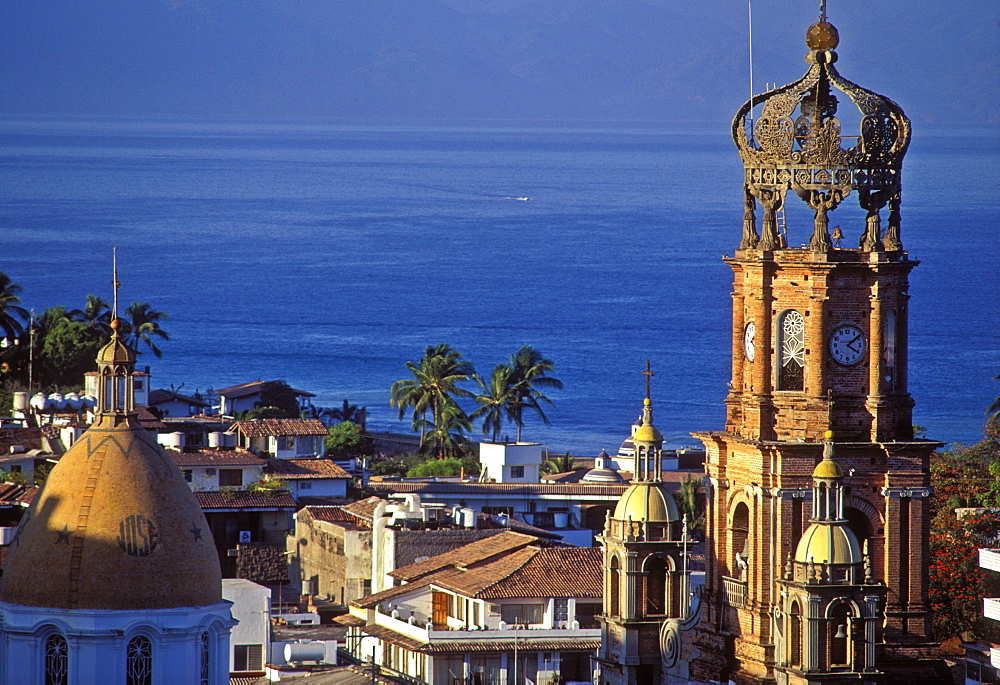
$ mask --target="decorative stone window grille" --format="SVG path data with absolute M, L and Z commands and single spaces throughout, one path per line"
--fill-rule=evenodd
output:
M 782 315 L 779 329 L 780 333 L 779 347 L 778 390 L 802 391 L 804 384 L 804 319 L 801 313 L 795 310 L 789 310 Z
M 46 638 L 45 645 L 45 685 L 68 685 L 68 648 L 66 639 L 61 634 L 53 633 Z
M 200 685 L 210 685 L 209 647 L 209 636 L 207 632 L 202 632 L 200 635 Z
M 144 636 L 136 636 L 130 640 L 127 646 L 126 675 L 127 685 L 152 685 L 152 645 L 150 639 Z

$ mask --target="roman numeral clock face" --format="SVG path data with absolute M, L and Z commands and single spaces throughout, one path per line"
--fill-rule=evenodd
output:
M 843 365 L 853 365 L 862 360 L 866 350 L 866 340 L 863 332 L 856 326 L 845 324 L 835 328 L 829 339 L 829 350 L 834 360 Z

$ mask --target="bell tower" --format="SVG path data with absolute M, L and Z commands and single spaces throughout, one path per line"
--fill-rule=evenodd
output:
M 806 530 L 814 492 L 811 476 L 822 455 L 825 432 L 832 429 L 843 471 L 841 516 L 855 539 L 869 550 L 872 586 L 885 583 L 877 664 L 867 664 L 895 682 L 935 677 L 927 594 L 929 455 L 940 443 L 914 439 L 906 370 L 909 273 L 918 263 L 904 250 L 901 235 L 901 167 L 910 139 L 910 122 L 896 102 L 844 79 L 835 69 L 839 36 L 821 8 L 820 20 L 806 30 L 808 72 L 798 81 L 752 97 L 736 114 L 731 131 L 745 168 L 742 236 L 733 257 L 724 259 L 734 272 L 732 299 L 732 371 L 724 431 L 694 434 L 705 444 L 708 481 L 706 611 L 694 640 L 700 655 L 691 666 L 695 679 L 740 682 L 813 682 L 789 677 L 778 654 L 786 564 Z M 830 229 L 830 214 L 854 195 L 866 217 L 861 225 Z M 811 210 L 810 226 L 786 226 L 785 205 L 800 200 Z

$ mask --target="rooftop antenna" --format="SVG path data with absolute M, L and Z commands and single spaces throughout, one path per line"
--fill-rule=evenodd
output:
M 750 105 L 748 121 L 749 125 L 749 140 L 752 145 L 754 141 L 753 99 L 754 95 L 753 72 L 752 26 L 752 0 L 747 0 L 748 4 L 748 22 L 749 66 L 749 79 Z
M 117 264 L 117 245 L 113 249 L 113 284 L 114 295 L 113 299 L 112 320 L 113 322 L 117 318 L 118 302 L 118 292 L 121 284 L 118 279 Z

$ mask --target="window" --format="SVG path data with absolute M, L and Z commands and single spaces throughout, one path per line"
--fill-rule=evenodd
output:
M 299 490 L 302 490 L 311 489 L 311 482 L 307 481 L 300 481 L 298 485 Z
M 200 636 L 200 681 L 199 685 L 210 685 L 210 672 L 209 649 L 209 637 L 208 633 L 203 631 Z
M 127 646 L 126 663 L 126 685 L 152 685 L 152 645 L 148 637 L 142 636 L 136 636 L 130 640 Z
M 741 580 L 746 580 L 746 572 L 749 565 L 749 510 L 745 502 L 739 502 L 734 509 L 730 530 L 732 549 L 732 566 L 730 572 L 731 577 Z
M 543 605 L 539 603 L 534 603 L 530 604 L 505 604 L 501 605 L 501 620 L 509 625 L 514 624 L 524 625 L 533 624 L 541 624 L 543 621 Z
M 276 441 L 276 449 L 280 451 L 281 450 L 288 450 L 293 448 L 294 442 L 294 438 L 287 436 L 277 436 Z
M 525 473 L 523 464 L 516 466 L 510 466 L 510 474 L 511 478 L 524 478 Z
M 182 472 L 185 481 L 190 483 L 191 481 L 192 483 L 192 470 L 188 469 L 183 469 Z
M 804 319 L 801 313 L 795 310 L 788 310 L 781 316 L 779 329 L 778 372 L 778 390 L 788 390 L 799 391 L 803 390 L 804 380 Z
M 251 645 L 235 645 L 233 648 L 233 654 L 234 658 L 233 669 L 235 672 L 258 671 L 263 670 L 262 651 L 262 645 L 258 644 Z
M 620 582 L 620 564 L 617 556 L 612 558 L 610 570 L 610 600 L 607 615 L 614 616 L 618 616 L 620 613 L 619 594 Z
M 646 603 L 645 612 L 647 616 L 663 615 L 667 612 L 666 591 L 667 564 L 662 558 L 654 558 L 649 562 L 645 577 L 646 593 Z
M 598 618 L 601 611 L 601 604 L 594 602 L 583 602 L 577 599 L 576 606 L 576 619 L 581 629 L 588 629 L 601 627 Z
M 68 651 L 66 638 L 57 633 L 53 633 L 45 640 L 45 685 L 68 685 Z
M 794 601 L 791 606 L 788 616 L 789 624 L 789 647 L 788 664 L 799 667 L 802 663 L 802 634 L 801 613 L 798 601 Z
M 243 475 L 242 469 L 219 469 L 219 483 L 220 487 L 241 487 L 243 484 L 242 474 Z

